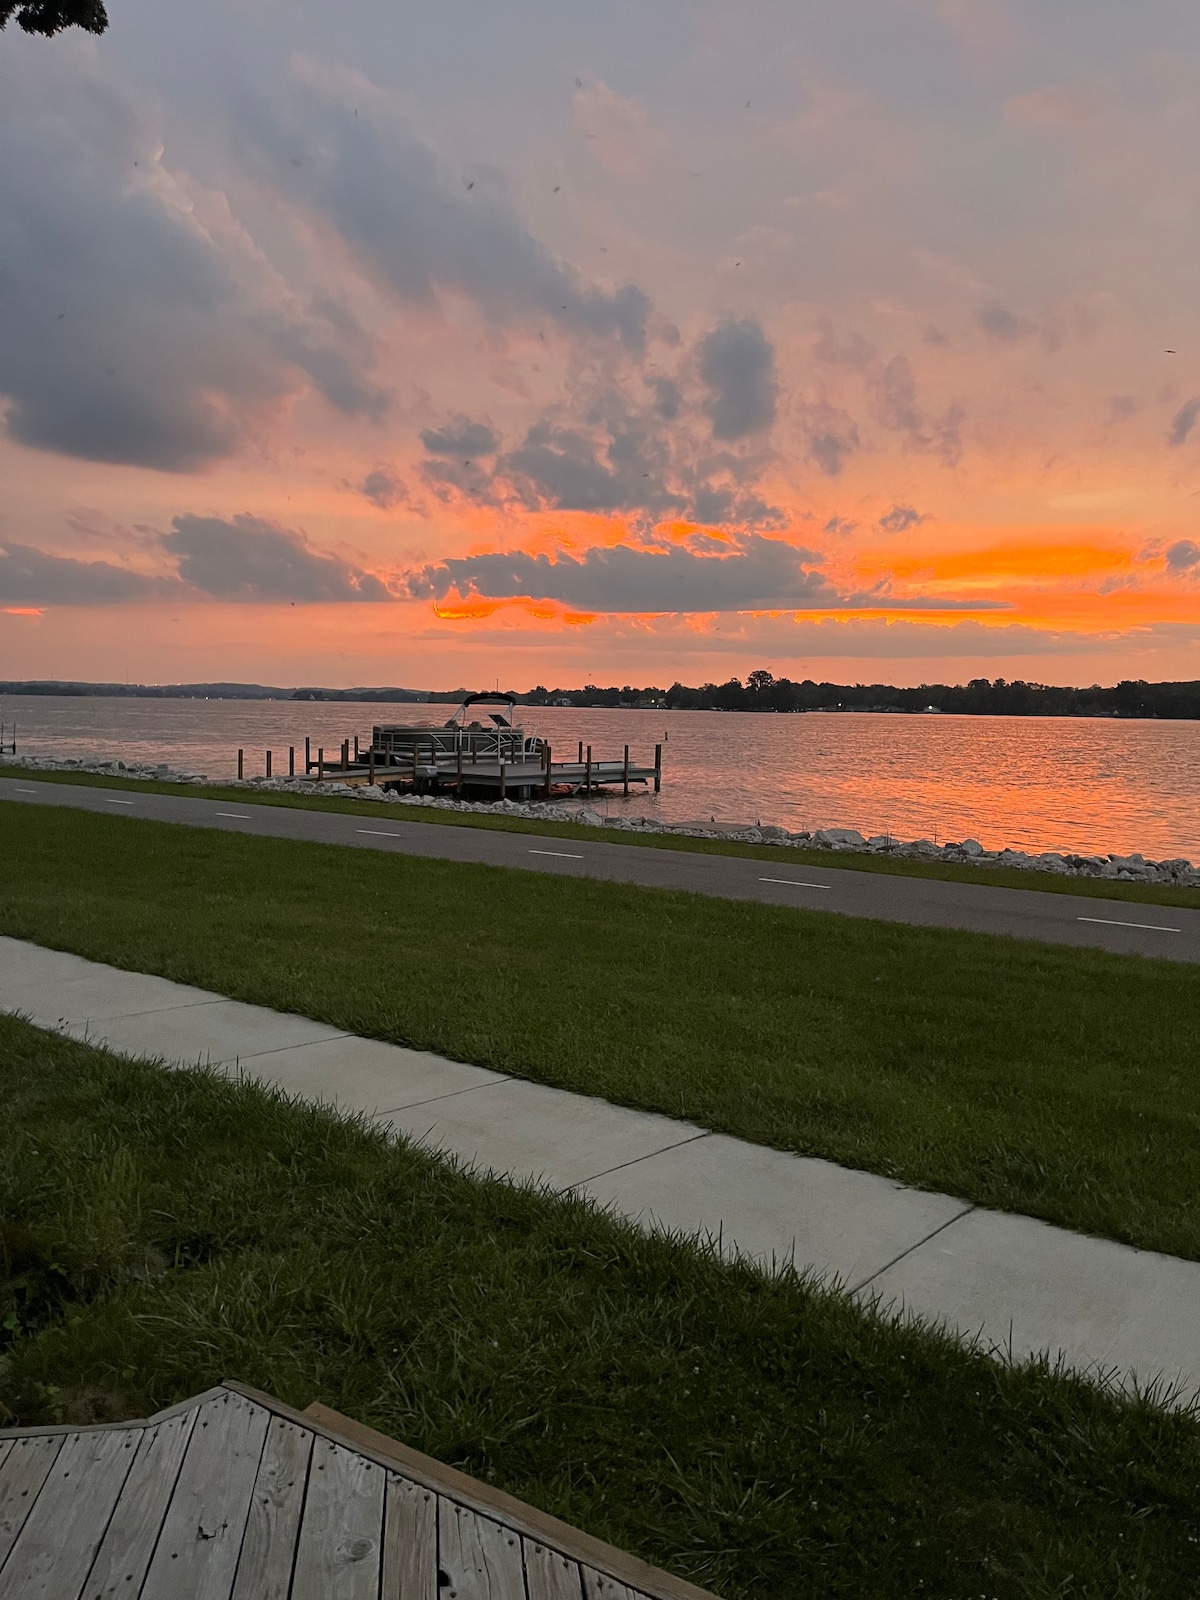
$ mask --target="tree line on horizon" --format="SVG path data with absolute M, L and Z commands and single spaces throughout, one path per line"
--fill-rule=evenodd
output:
M 735 676 L 722 684 L 709 683 L 692 688 L 675 681 L 670 688 L 585 686 L 581 689 L 539 688 L 519 697 L 524 704 L 550 704 L 567 700 L 580 707 L 611 707 L 647 705 L 669 709 L 739 711 L 784 713 L 814 711 L 924 712 L 930 709 L 950 714 L 1028 716 L 1126 717 L 1200 720 L 1200 681 L 1149 683 L 1143 680 L 1124 680 L 1112 687 L 1095 685 L 1085 688 L 1046 685 L 1018 680 L 975 678 L 965 685 L 923 684 L 909 688 L 883 684 L 840 684 L 807 679 L 797 682 L 762 669 L 750 673 L 745 683 Z
M 540 685 L 527 692 L 509 691 L 518 703 L 531 706 L 564 705 L 586 708 L 630 708 L 790 713 L 816 711 L 923 713 L 931 709 L 948 714 L 1151 718 L 1200 720 L 1200 681 L 1150 682 L 1126 679 L 1111 687 L 1071 688 L 1015 680 L 976 678 L 963 685 L 923 684 L 908 688 L 882 684 L 845 684 L 788 679 L 760 669 L 750 673 L 745 683 L 734 677 L 721 684 L 650 686 L 551 688 Z M 457 705 L 466 696 L 467 689 L 432 691 L 397 687 L 291 688 L 232 682 L 152 685 L 45 680 L 0 682 L 0 695 L 102 696 L 140 698 L 258 699 L 368 703 Z

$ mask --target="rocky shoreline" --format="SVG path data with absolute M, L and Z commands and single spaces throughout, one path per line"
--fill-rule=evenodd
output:
M 735 826 L 711 823 L 670 823 L 647 818 L 607 817 L 577 801 L 562 803 L 472 802 L 443 797 L 403 795 L 377 787 L 352 787 L 334 782 L 323 784 L 320 792 L 370 805 L 402 806 L 573 823 L 627 833 L 720 839 L 788 848 L 890 856 L 918 860 L 1000 866 L 1064 876 L 1200 887 L 1200 870 L 1184 857 L 1158 861 L 1135 854 L 1084 855 L 1057 851 L 1032 854 L 1015 849 L 989 850 L 971 838 L 939 845 L 927 839 L 904 842 L 886 834 L 865 838 L 855 829 L 833 828 L 791 832 L 775 825 Z M 27 756 L 0 758 L 0 767 L 33 771 L 66 771 L 141 780 L 282 793 L 313 794 L 313 783 L 290 778 L 208 779 L 205 775 L 156 764 Z

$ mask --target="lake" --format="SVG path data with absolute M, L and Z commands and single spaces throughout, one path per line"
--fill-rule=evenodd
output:
M 654 744 L 663 743 L 663 793 L 601 799 L 599 809 L 680 821 L 771 822 L 793 829 L 838 826 L 939 842 L 973 836 L 989 848 L 1060 849 L 1084 852 L 1139 851 L 1152 858 L 1200 855 L 1200 722 L 809 713 L 801 715 L 522 707 L 524 725 L 550 739 L 557 757 L 573 756 L 578 739 L 593 745 L 596 757 L 616 758 L 627 741 L 634 759 L 652 762 Z M 367 737 L 374 722 L 444 722 L 454 707 L 275 701 L 221 701 L 22 696 L 0 698 L 0 718 L 18 724 L 18 753 L 157 761 L 218 777 L 235 774 L 237 748 L 245 748 L 248 774 L 262 772 L 265 749 L 275 750 L 276 771 L 285 770 L 287 745 L 302 747 L 306 735 L 332 753 L 345 737 Z

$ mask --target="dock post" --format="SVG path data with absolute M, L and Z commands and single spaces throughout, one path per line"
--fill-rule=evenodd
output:
M 588 744 L 586 752 L 586 768 L 585 791 L 586 796 L 590 798 L 592 786 L 592 747 Z
M 341 763 L 343 772 L 348 770 L 349 764 L 349 740 L 347 739 L 342 741 Z
M 623 793 L 627 797 L 629 793 L 629 746 L 625 744 L 624 749 L 623 774 Z
M 318 747 L 318 754 L 317 764 L 318 776 L 318 781 L 322 783 L 324 776 L 324 756 L 323 747 Z
M 306 736 L 305 743 L 305 776 L 307 777 L 312 768 L 311 753 L 311 738 Z
M 544 747 L 545 778 L 544 791 L 544 797 L 547 801 L 551 798 L 552 766 L 552 751 L 548 742 Z
M 289 746 L 289 778 L 294 778 L 295 774 L 295 746 Z
M 506 766 L 502 756 L 499 765 L 499 798 L 502 803 L 506 798 Z
M 360 756 L 359 737 L 356 733 L 354 737 L 354 757 L 356 765 L 360 762 Z
M 579 739 L 578 746 L 578 755 L 577 759 L 580 764 L 582 764 L 584 757 L 584 752 L 583 741 Z
M 456 752 L 456 798 L 461 799 L 463 786 L 463 754 L 462 743 L 458 740 Z
M 375 752 L 373 744 L 368 754 L 369 778 L 369 785 L 373 787 L 375 784 Z
M 243 779 L 244 771 L 244 753 L 243 749 L 239 748 L 237 753 L 238 767 L 238 778 L 240 782 Z
M 265 775 L 269 780 L 272 776 L 272 764 L 273 752 L 268 749 L 266 753 L 265 770 Z
M 662 746 L 658 743 L 655 747 L 654 791 L 657 795 L 661 790 Z

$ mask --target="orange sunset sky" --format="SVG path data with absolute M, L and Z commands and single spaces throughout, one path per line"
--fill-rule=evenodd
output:
M 1059 683 L 1200 677 L 1200 11 L 1157 0 L 1135 7 L 1106 0 L 850 0 L 845 4 L 444 0 L 439 6 L 305 0 L 112 0 L 104 38 L 0 39 L 0 677 L 409 685 L 704 682 L 764 666 L 781 675 L 903 682 L 1001 676 Z

